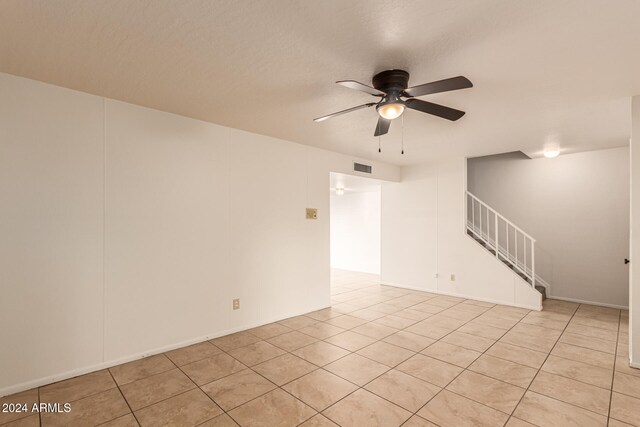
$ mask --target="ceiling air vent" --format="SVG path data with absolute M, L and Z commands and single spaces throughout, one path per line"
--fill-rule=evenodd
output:
M 353 166 L 354 171 L 370 174 L 372 173 L 372 166 L 355 162 L 354 163 L 354 168 Z

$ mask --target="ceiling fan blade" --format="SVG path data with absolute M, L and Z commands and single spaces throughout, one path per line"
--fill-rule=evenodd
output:
M 441 105 L 421 100 L 415 99 L 409 99 L 405 101 L 406 107 L 412 109 L 433 115 L 453 121 L 460 119 L 461 117 L 465 115 L 465 112 Z
M 371 107 L 377 104 L 375 103 L 368 103 L 362 105 L 343 110 L 338 112 L 323 116 L 313 119 L 315 122 L 320 122 L 326 120 L 330 118 L 344 114 L 361 109 Z
M 456 90 L 473 87 L 473 83 L 463 76 L 459 76 L 412 87 L 404 90 L 402 94 L 403 96 L 414 97 L 443 92 Z
M 362 91 L 375 96 L 384 96 L 385 93 L 367 85 L 351 80 L 346 80 L 344 81 L 337 81 L 336 83 L 345 87 L 356 90 Z
M 389 128 L 391 123 L 391 120 L 385 119 L 379 116 L 378 121 L 376 126 L 376 130 L 374 134 L 375 137 L 388 133 Z

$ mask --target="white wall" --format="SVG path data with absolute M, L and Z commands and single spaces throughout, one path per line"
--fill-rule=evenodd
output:
M 465 158 L 444 159 L 437 163 L 403 167 L 401 183 L 382 183 L 382 248 L 381 279 L 382 283 L 473 298 L 500 303 L 516 305 L 539 310 L 541 301 L 540 295 L 488 252 L 464 233 Z M 455 274 L 455 280 L 451 281 L 451 274 Z
M 354 158 L 94 96 L 0 73 L 0 199 L 3 205 L 0 220 L 0 396 L 10 393 L 237 330 L 329 306 L 329 171 L 350 173 Z M 396 167 L 369 161 L 373 166 L 373 177 L 397 181 L 400 172 Z M 305 220 L 305 207 L 319 208 L 319 220 Z M 231 311 L 231 299 L 241 297 L 241 310 Z
M 0 395 L 7 394 L 7 387 L 81 367 L 92 366 L 103 359 L 103 224 L 103 99 L 0 74 L 0 247 L 0 380 Z
M 629 256 L 629 147 L 562 155 L 554 159 L 531 159 L 516 153 L 468 159 L 468 187 L 470 191 L 536 239 L 536 273 L 550 285 L 550 296 L 621 307 L 628 306 L 628 267 L 622 261 Z
M 331 267 L 341 269 L 376 274 L 380 274 L 380 242 L 381 224 L 380 220 L 381 208 L 381 191 L 360 191 L 356 192 L 346 191 L 344 195 L 337 195 L 332 191 L 330 199 L 330 234 L 331 256 Z
M 640 222 L 640 95 L 632 98 L 632 134 L 630 147 L 631 159 L 631 219 L 630 223 L 631 233 L 630 250 L 631 254 L 630 273 L 629 302 L 630 315 L 629 324 L 629 330 L 630 362 L 633 367 L 640 368 L 640 268 L 634 267 L 640 260 Z

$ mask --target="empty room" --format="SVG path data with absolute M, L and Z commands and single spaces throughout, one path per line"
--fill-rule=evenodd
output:
M 0 0 L 0 427 L 61 426 L 356 427 L 595 426 L 640 426 L 640 269 L 640 162 L 640 1 L 634 0 L 43 0 Z

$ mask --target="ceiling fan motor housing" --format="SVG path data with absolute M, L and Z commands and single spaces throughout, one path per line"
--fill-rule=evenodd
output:
M 375 75 L 372 80 L 372 84 L 374 88 L 386 93 L 396 93 L 398 94 L 408 87 L 409 73 L 403 70 L 393 69 L 395 70 L 386 70 Z

